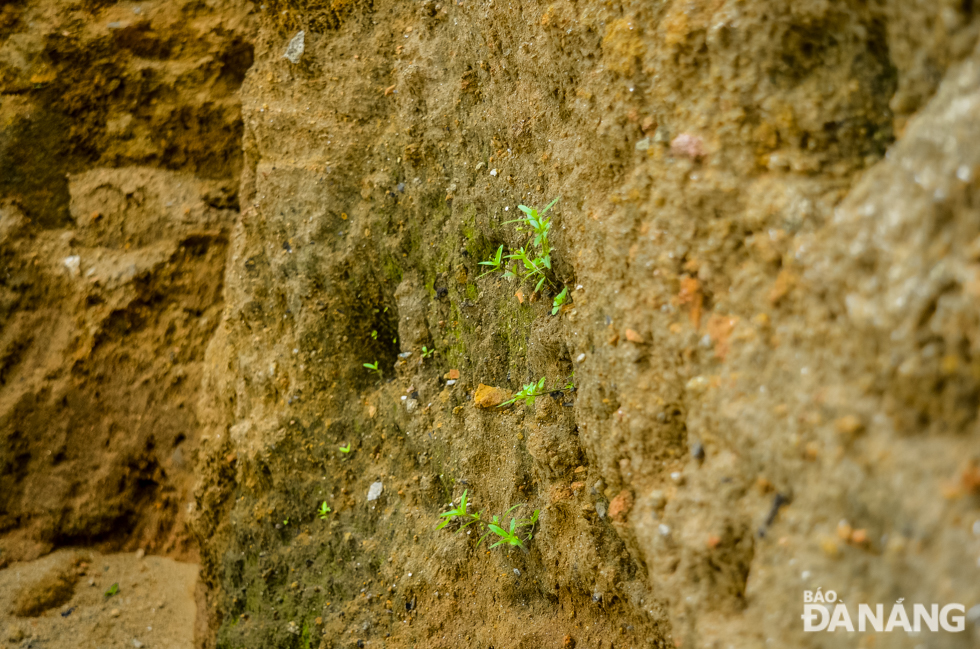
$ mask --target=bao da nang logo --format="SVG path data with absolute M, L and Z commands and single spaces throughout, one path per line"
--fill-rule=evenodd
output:
M 831 589 L 824 593 L 820 587 L 815 591 L 804 591 L 804 610 L 802 617 L 805 632 L 833 632 L 837 631 L 858 632 L 885 632 L 902 631 L 913 633 L 946 631 L 951 632 L 964 632 L 966 619 L 965 605 L 952 603 L 941 606 L 937 604 L 905 604 L 904 598 L 899 599 L 888 609 L 884 604 L 876 604 L 873 609 L 869 604 L 858 604 L 856 610 L 849 608 Z

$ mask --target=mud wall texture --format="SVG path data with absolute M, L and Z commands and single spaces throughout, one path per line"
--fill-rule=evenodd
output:
M 803 589 L 832 589 L 853 602 L 980 602 L 978 353 L 980 64 L 973 2 L 780 2 L 764 0 L 629 2 L 291 2 L 263 3 L 255 60 L 242 88 L 245 151 L 240 221 L 231 237 L 223 318 L 207 351 L 201 407 L 206 425 L 198 521 L 218 647 L 614 647 L 915 646 L 910 636 L 804 635 L 800 618 Z M 541 207 L 559 195 L 552 234 L 555 291 L 506 281 L 479 266 L 501 245 L 513 250 L 528 241 L 511 223 L 519 203 Z M 476 535 L 435 529 L 440 514 L 466 490 L 474 508 L 497 514 L 520 502 L 542 511 L 529 551 L 478 548 Z M 560 388 L 571 378 L 577 389 L 498 409 L 490 385 L 512 394 L 531 380 Z M 970 647 L 978 640 L 972 625 L 941 646 Z M 283 56 L 299 29 L 305 46 L 295 63 Z M 552 316 L 552 297 L 567 286 L 572 302 Z M 383 378 L 363 367 L 377 361 Z
M 237 91 L 253 56 L 247 10 L 231 2 L 86 2 L 5 2 L 0 10 L 0 389 L 0 564 L 34 558 L 55 546 L 85 544 L 193 556 L 196 546 L 186 523 L 193 500 L 194 470 L 199 425 L 196 412 L 204 349 L 220 319 L 228 234 L 236 219 L 242 121 Z

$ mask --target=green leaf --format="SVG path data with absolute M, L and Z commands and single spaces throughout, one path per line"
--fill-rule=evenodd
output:
M 118 583 L 113 583 L 110 587 L 105 593 L 105 597 L 111 597 L 115 595 L 119 592 L 119 587 Z
M 542 213 L 542 215 L 546 213 L 559 201 L 560 197 L 560 196 L 555 198 L 552 202 L 547 205 L 541 213 Z

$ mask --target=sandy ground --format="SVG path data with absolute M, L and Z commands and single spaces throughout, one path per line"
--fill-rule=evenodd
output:
M 196 612 L 195 595 L 198 573 L 197 565 L 174 561 L 168 558 L 131 553 L 106 555 L 87 550 L 63 549 L 35 561 L 12 564 L 0 572 L 0 625 L 4 647 L 58 648 L 63 647 L 103 649 L 115 648 L 180 649 L 193 647 Z M 118 585 L 116 594 L 107 596 L 114 584 Z

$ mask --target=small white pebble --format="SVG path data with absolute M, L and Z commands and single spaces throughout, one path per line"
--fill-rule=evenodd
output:
M 454 385 L 458 382 L 454 379 L 450 379 L 452 380 L 447 380 L 446 385 L 449 386 Z
M 586 357 L 586 353 L 580 353 L 576 359 L 576 362 L 580 363 L 584 361 Z
M 495 168 L 490 171 L 490 175 L 496 177 L 498 174 L 498 170 Z
M 801 573 L 801 577 L 804 581 L 809 579 L 811 575 L 811 571 L 804 571 Z
M 284 54 L 283 57 L 287 59 L 294 64 L 298 64 L 305 50 L 305 35 L 304 31 L 299 31 L 290 41 Z
M 680 484 L 683 482 L 684 478 L 683 474 L 680 472 L 672 472 L 670 475 L 671 478 L 675 483 Z
M 665 537 L 669 535 L 671 530 L 670 531 L 670 527 L 665 524 L 661 524 L 658 526 L 658 530 L 661 535 Z

